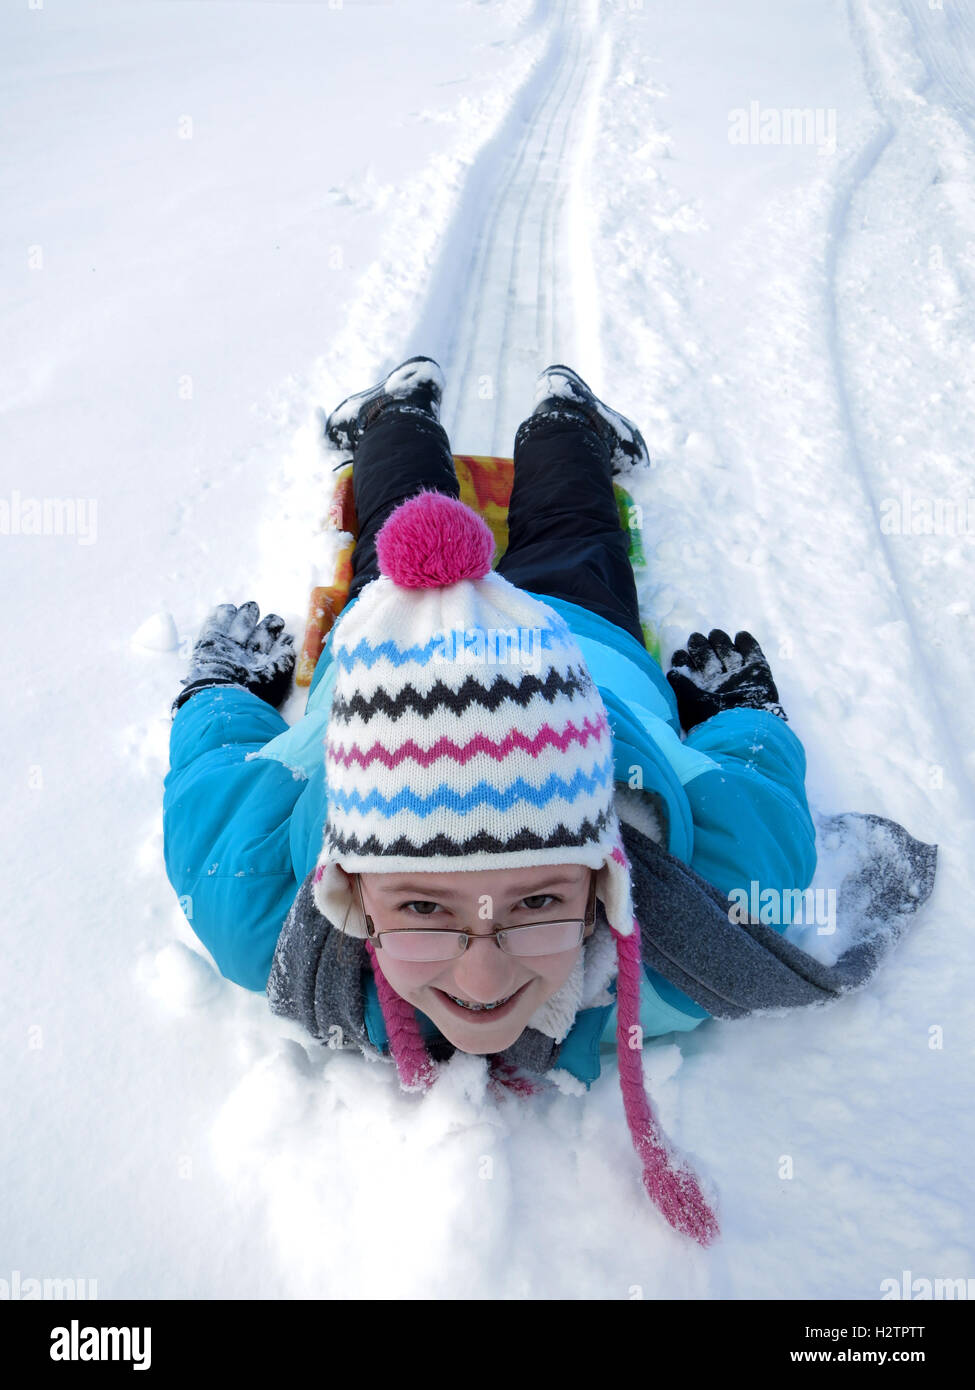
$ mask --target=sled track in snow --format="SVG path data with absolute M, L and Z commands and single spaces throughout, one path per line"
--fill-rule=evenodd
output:
M 837 404 L 850 454 L 862 490 L 872 510 L 876 524 L 877 545 L 891 579 L 909 636 L 916 668 L 920 674 L 934 718 L 934 727 L 946 746 L 952 766 L 959 771 L 962 796 L 971 808 L 975 805 L 975 792 L 966 768 L 965 755 L 953 730 L 953 722 L 931 673 L 932 666 L 927 647 L 905 595 L 907 585 L 889 539 L 882 529 L 874 480 L 859 443 L 859 431 L 851 401 L 840 338 L 838 268 L 841 248 L 849 239 L 852 204 L 900 133 L 895 108 L 886 96 L 861 10 L 869 9 L 869 0 L 847 0 L 849 28 L 872 99 L 884 125 L 861 150 L 839 190 L 830 217 L 832 232 L 827 244 L 826 258 L 827 302 L 827 339 L 835 376 Z M 956 64 L 942 72 L 946 92 L 954 92 L 958 81 Z M 957 0 L 965 15 L 959 23 L 975 33 L 969 0 Z M 960 114 L 967 130 L 972 129 L 952 96 L 953 111 Z M 928 61 L 921 55 L 931 83 L 935 79 Z M 910 20 L 917 42 L 918 30 L 916 16 Z M 970 97 L 965 97 L 964 105 L 973 109 Z
M 557 344 L 566 345 L 564 323 L 572 314 L 561 312 L 560 306 L 571 302 L 571 286 L 559 282 L 564 259 L 559 250 L 564 226 L 564 207 L 569 181 L 565 171 L 571 164 L 570 139 L 578 112 L 584 107 L 587 64 L 584 60 L 584 49 L 588 47 L 578 29 L 573 31 L 571 52 L 563 65 L 568 71 L 547 115 L 541 152 L 519 207 L 510 254 L 510 265 L 496 375 L 500 386 L 491 452 L 496 453 L 507 447 L 504 435 L 505 410 L 510 388 L 525 390 L 536 373 L 554 359 Z M 534 344 L 518 342 L 518 328 L 524 329 L 534 319 Z M 529 240 L 525 232 L 536 216 L 541 202 L 539 233 Z M 510 381 L 510 360 L 519 365 L 518 383 Z M 554 171 L 549 177 L 545 172 L 554 159 Z
M 539 370 L 571 350 L 574 324 L 564 242 L 565 203 L 573 169 L 573 135 L 591 97 L 590 55 L 594 32 L 581 23 L 577 4 L 563 0 L 547 50 L 494 141 L 480 156 L 468 179 L 462 204 L 443 250 L 428 296 L 424 327 L 414 335 L 415 351 L 429 351 L 431 325 L 446 312 L 452 325 L 442 361 L 448 382 L 441 416 L 455 447 L 497 453 L 510 452 L 514 427 L 531 406 L 531 387 Z M 487 379 L 486 395 L 480 393 L 482 379 Z
M 459 439 L 464 433 L 465 407 L 469 411 L 474 393 L 472 375 L 476 358 L 492 363 L 493 420 L 488 452 L 495 453 L 509 446 L 501 444 L 505 402 L 514 394 L 513 361 L 521 364 L 528 356 L 538 372 L 543 364 L 537 361 L 542 341 L 516 343 L 516 317 L 523 327 L 528 316 L 518 313 L 519 275 L 529 259 L 524 240 L 528 208 L 542 198 L 552 201 L 542 181 L 542 173 L 560 117 L 565 135 L 567 100 L 577 74 L 582 39 L 576 34 L 569 52 L 561 30 L 553 40 L 564 50 L 552 82 L 512 161 L 502 194 L 495 207 L 489 233 L 483 241 L 480 274 L 471 291 L 460 320 L 466 329 L 462 366 L 457 376 L 465 392 L 459 403 L 459 419 L 454 431 Z M 539 259 L 532 285 L 537 316 L 543 302 L 542 280 L 544 264 L 542 245 L 532 245 Z M 557 274 L 553 264 L 550 273 L 553 284 L 549 293 L 546 328 L 550 328 L 557 288 L 554 283 Z M 522 379 L 526 392 L 531 377 L 531 365 Z M 541 149 L 535 152 L 539 131 L 542 135 Z M 498 323 L 498 305 L 504 305 Z
M 902 0 L 903 9 L 913 32 L 915 50 L 928 76 L 928 84 L 936 93 L 939 89 L 945 104 L 970 136 L 975 128 L 975 73 L 965 58 L 965 47 L 975 42 L 975 15 L 969 0 L 948 0 L 943 10 L 931 10 L 927 0 Z M 945 30 L 946 42 L 939 42 L 929 26 L 935 21 Z

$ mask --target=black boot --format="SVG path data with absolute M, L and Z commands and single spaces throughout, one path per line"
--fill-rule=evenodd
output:
M 606 421 L 568 400 L 543 398 L 540 411 L 524 421 L 516 433 L 513 483 L 508 512 L 508 546 L 496 572 L 517 586 L 539 595 L 568 600 L 627 630 L 642 647 L 644 642 L 634 575 L 613 485 L 613 439 L 608 439 Z
M 553 364 L 540 374 L 536 383 L 535 399 L 537 403 L 529 420 L 541 415 L 581 416 L 589 421 L 599 436 L 609 447 L 614 476 L 628 471 L 639 465 L 649 465 L 649 455 L 642 435 L 632 422 L 597 398 L 582 378 L 570 368 L 562 364 Z M 531 428 L 526 420 L 518 432 Z
M 445 380 L 440 366 L 431 358 L 419 356 L 408 359 L 393 370 L 376 386 L 347 397 L 324 419 L 324 431 L 327 447 L 341 454 L 345 463 L 353 456 L 364 430 L 391 405 L 409 411 L 416 411 L 439 423 L 439 412 Z

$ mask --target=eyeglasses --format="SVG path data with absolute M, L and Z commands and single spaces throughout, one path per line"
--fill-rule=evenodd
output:
M 514 956 L 529 957 L 549 955 L 575 948 L 591 935 L 595 927 L 596 874 L 592 872 L 585 918 L 537 922 L 515 927 L 508 927 L 494 923 L 490 932 L 475 932 L 453 929 L 399 928 L 377 932 L 372 918 L 365 910 L 359 874 L 355 875 L 360 905 L 369 939 L 396 959 L 418 962 L 429 962 L 451 960 L 463 954 L 475 937 L 493 937 L 499 948 Z

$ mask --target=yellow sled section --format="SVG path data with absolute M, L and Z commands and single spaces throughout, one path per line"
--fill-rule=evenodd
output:
M 339 551 L 331 583 L 312 589 L 304 640 L 296 669 L 296 685 L 308 688 L 329 631 L 347 601 L 352 579 L 352 557 L 358 531 L 353 498 L 351 463 L 336 473 L 334 490 L 325 520 L 325 528 L 345 533 L 350 537 Z M 460 487 L 461 500 L 479 514 L 489 526 L 495 538 L 495 566 L 506 551 L 508 540 L 507 515 L 513 480 L 513 459 L 503 457 L 455 454 L 453 458 Z M 629 493 L 618 483 L 614 484 L 621 525 L 628 537 L 630 560 L 635 569 L 643 568 L 645 561 L 638 531 L 630 527 L 632 500 Z M 651 624 L 642 622 L 647 649 L 659 660 L 659 646 Z

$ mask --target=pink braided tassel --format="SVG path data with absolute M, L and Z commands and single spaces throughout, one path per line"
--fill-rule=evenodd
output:
M 697 1180 L 682 1158 L 672 1149 L 660 1128 L 644 1086 L 642 1048 L 631 1046 L 631 1040 L 642 1039 L 639 1020 L 642 955 L 639 924 L 634 917 L 632 934 L 623 937 L 613 928 L 619 966 L 617 984 L 617 1050 L 620 1080 L 626 1117 L 634 1146 L 642 1164 L 644 1185 L 652 1201 L 675 1229 L 694 1238 L 704 1247 L 720 1234 L 716 1218 L 706 1201 Z
M 376 959 L 376 953 L 371 941 L 365 943 L 376 985 L 379 1001 L 386 1027 L 391 1049 L 403 1088 L 410 1091 L 427 1089 L 436 1079 L 437 1069 L 428 1052 L 417 1025 L 413 1006 L 396 992 L 386 979 Z

